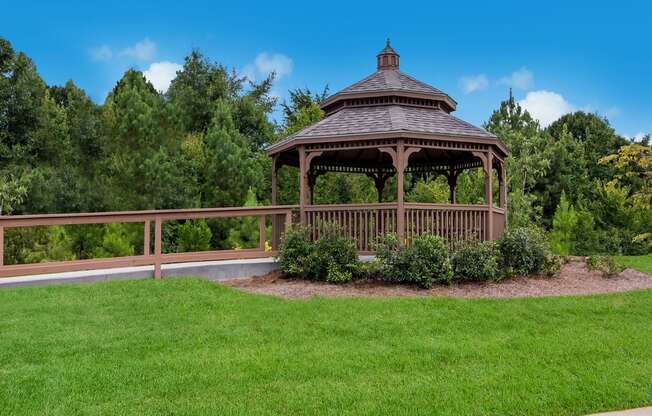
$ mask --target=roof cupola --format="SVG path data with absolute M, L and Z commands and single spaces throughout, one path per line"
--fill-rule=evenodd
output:
M 399 69 L 399 61 L 400 55 L 391 47 L 389 38 L 387 39 L 385 47 L 381 50 L 377 56 L 377 68 L 380 72 L 380 70 L 394 69 Z

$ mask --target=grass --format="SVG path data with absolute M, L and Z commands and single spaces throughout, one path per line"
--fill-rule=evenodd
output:
M 617 261 L 626 267 L 630 267 L 638 270 L 652 275 L 652 253 L 647 255 L 639 256 L 616 256 Z
M 599 296 L 492 300 L 464 300 L 429 298 L 381 298 L 288 300 L 248 294 L 198 279 L 165 279 L 9 289 L 0 291 L 0 414 L 65 415 L 113 415 L 312 414 L 573 415 L 652 404 L 652 290 Z

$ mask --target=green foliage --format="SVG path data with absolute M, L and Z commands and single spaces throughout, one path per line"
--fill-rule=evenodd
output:
M 125 224 L 115 223 L 117 224 L 107 224 L 105 230 L 101 245 L 94 250 L 93 257 L 100 258 L 112 257 L 133 256 L 134 254 L 134 248 L 131 236 L 127 227 Z
M 347 276 L 350 281 L 351 273 L 356 269 L 358 262 L 358 256 L 355 244 L 352 239 L 344 235 L 343 230 L 336 224 L 326 222 L 320 226 L 320 236 L 315 243 L 313 252 L 309 261 L 311 264 L 311 273 L 315 278 L 330 280 L 329 276 L 333 273 L 333 279 L 341 279 Z
M 474 241 L 462 245 L 456 248 L 452 256 L 451 261 L 454 277 L 464 281 L 494 281 L 499 280 L 502 276 L 500 266 L 500 254 L 495 242 L 480 242 Z
M 423 288 L 431 288 L 434 282 L 448 283 L 452 280 L 453 274 L 450 262 L 448 249 L 443 239 L 438 236 L 427 234 L 414 237 L 408 246 L 401 243 L 395 235 L 390 234 L 380 238 L 377 244 L 376 255 L 381 265 L 382 277 L 386 280 L 394 282 L 404 282 L 415 283 Z
M 335 224 L 325 223 L 321 225 L 319 238 L 313 243 L 310 238 L 310 231 L 307 227 L 299 225 L 292 225 L 282 238 L 278 258 L 279 264 L 282 271 L 290 276 L 329 281 L 333 283 L 341 283 L 351 280 L 354 272 L 358 270 L 358 257 L 354 242 L 350 238 L 342 236 L 341 229 Z
M 594 256 L 589 256 L 586 260 L 587 269 L 591 271 L 597 270 L 601 272 L 604 278 L 608 278 L 615 277 L 624 270 L 624 266 L 623 266 L 612 256 L 596 255 L 592 255 Z
M 500 251 L 503 264 L 507 274 L 515 273 L 521 275 L 540 274 L 544 269 L 546 259 L 548 255 L 544 237 L 542 232 L 536 229 L 520 228 L 511 228 L 506 231 L 498 242 L 498 247 Z
M 177 228 L 178 234 L 178 252 L 187 252 L 206 251 L 210 249 L 210 243 L 212 235 L 211 231 L 205 220 L 187 220 Z
M 259 243 L 259 219 L 256 217 L 244 217 L 240 218 L 236 218 L 231 221 L 233 224 L 228 231 L 227 246 L 231 248 L 248 248 L 257 247 Z M 247 193 L 244 207 L 255 207 L 259 205 L 254 191 L 250 188 Z
M 308 278 L 311 273 L 311 266 L 310 262 L 314 251 L 314 245 L 311 241 L 310 236 L 310 228 L 299 224 L 292 224 L 285 232 L 282 236 L 278 255 L 277 259 L 281 270 L 286 274 L 292 277 Z
M 578 218 L 574 208 L 568 201 L 564 193 L 562 191 L 560 203 L 555 212 L 553 220 L 553 228 L 550 237 L 550 244 L 553 251 L 557 254 L 564 255 L 568 255 L 571 253 L 572 245 L 573 233 L 578 222 Z

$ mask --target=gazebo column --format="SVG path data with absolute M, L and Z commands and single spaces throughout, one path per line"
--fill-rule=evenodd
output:
M 300 191 L 299 198 L 300 220 L 300 224 L 305 224 L 306 217 L 305 208 L 306 204 L 307 184 L 307 179 L 308 172 L 307 168 L 305 147 L 302 144 L 299 148 L 299 163 Z
M 487 230 L 488 240 L 494 240 L 493 229 L 493 191 L 492 187 L 493 183 L 493 152 L 489 151 L 486 155 L 485 164 L 485 200 L 488 207 L 487 218 Z
M 323 152 L 320 151 L 307 153 L 304 145 L 299 146 L 299 158 L 300 180 L 300 220 L 301 224 L 306 224 L 306 212 L 305 210 L 307 205 L 312 203 L 310 179 L 310 168 L 312 160 L 316 157 L 320 156 Z
M 506 195 L 507 191 L 506 184 L 506 170 L 505 163 L 503 160 L 500 164 L 499 185 L 499 206 L 504 209 L 506 208 Z
M 377 191 L 378 203 L 382 203 L 383 199 L 383 193 L 387 179 L 389 179 L 392 175 L 389 173 L 382 173 L 382 169 L 378 169 L 378 173 L 366 173 L 367 176 L 373 180 Z
M 447 175 L 446 176 L 447 178 L 450 191 L 450 202 L 451 204 L 455 204 L 457 203 L 456 198 L 456 190 L 457 180 L 459 173 L 457 170 L 451 169 Z
M 387 153 L 391 156 L 397 177 L 397 203 L 396 232 L 400 240 L 404 241 L 405 233 L 405 217 L 404 194 L 404 172 L 407 167 L 410 155 L 420 151 L 421 147 L 410 147 L 406 148 L 403 139 L 399 139 L 399 140 L 395 150 L 389 147 L 381 148 L 377 149 L 382 152 Z
M 395 161 L 395 168 L 397 172 L 397 218 L 396 222 L 397 226 L 397 234 L 400 240 L 403 241 L 405 236 L 405 219 L 404 196 L 404 191 L 405 149 L 404 142 L 401 138 L 398 143 Z
M 274 155 L 272 159 L 271 197 L 271 204 L 274 206 L 278 205 L 278 186 L 277 182 L 278 170 L 280 168 L 280 164 L 278 159 L 278 155 Z M 280 241 L 280 233 L 278 215 L 272 215 L 272 249 L 277 250 L 279 246 Z

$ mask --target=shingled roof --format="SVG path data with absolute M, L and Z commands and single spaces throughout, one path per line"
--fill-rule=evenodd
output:
M 457 137 L 494 142 L 501 148 L 505 149 L 493 134 L 449 114 L 456 106 L 456 102 L 445 93 L 400 71 L 398 55 L 389 44 L 378 54 L 378 70 L 369 76 L 336 93 L 320 104 L 326 113 L 326 118 L 269 147 L 267 151 L 271 154 L 286 148 L 293 142 L 308 143 L 312 141 L 320 142 L 329 138 L 378 134 L 383 135 L 394 133 L 401 137 L 411 133 L 422 135 Z

